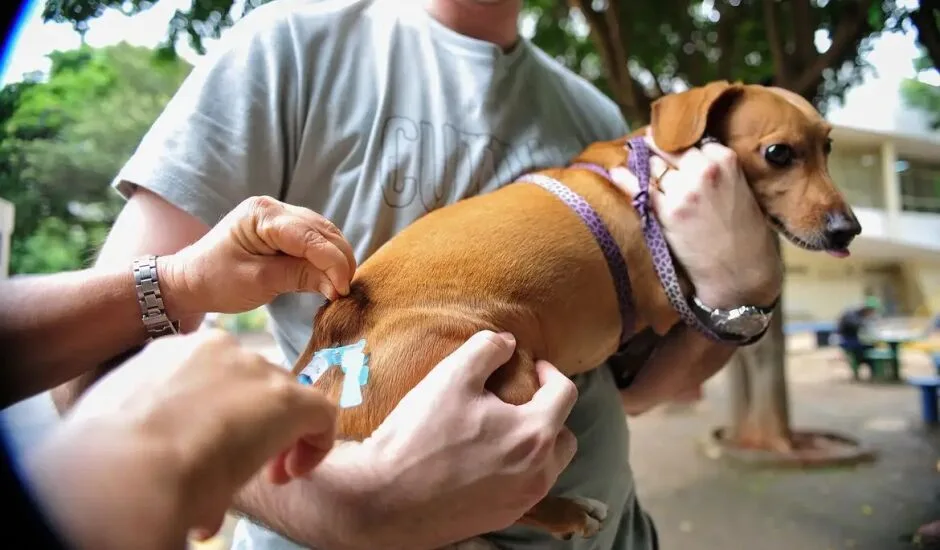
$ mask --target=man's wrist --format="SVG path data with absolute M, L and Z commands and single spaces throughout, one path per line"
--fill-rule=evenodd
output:
M 695 285 L 694 294 L 705 304 L 714 309 L 730 309 L 742 306 L 770 307 L 780 297 L 781 285 L 780 278 L 767 274 L 760 274 L 749 281 L 736 280 L 729 274 L 721 279 L 713 280 L 707 280 Z
M 342 550 L 369 550 L 382 546 L 380 535 L 384 523 L 376 502 L 376 496 L 382 485 L 371 466 L 363 444 L 356 442 L 345 442 L 337 445 L 324 460 L 306 477 L 282 486 L 273 485 L 257 475 L 236 495 L 234 507 L 243 517 L 304 546 Z
M 168 255 L 166 256 L 157 256 L 156 261 L 162 296 L 163 301 L 167 316 L 172 321 L 182 321 L 207 312 L 199 311 L 198 303 L 190 289 L 183 266 L 176 255 Z

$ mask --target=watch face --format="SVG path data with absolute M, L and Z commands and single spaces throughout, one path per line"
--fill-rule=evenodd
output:
M 765 328 L 766 322 L 766 316 L 762 314 L 753 312 L 749 312 L 725 321 L 722 325 L 723 330 L 736 334 L 751 336 L 756 334 Z

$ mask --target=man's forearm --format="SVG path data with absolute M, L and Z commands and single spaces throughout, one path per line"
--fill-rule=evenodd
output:
M 39 276 L 31 276 L 0 281 L 0 345 L 5 359 L 3 392 L 0 405 L 5 406 L 88 373 L 118 356 L 141 345 L 147 337 L 141 318 L 131 266 L 118 267 L 102 266 L 81 271 Z M 188 318 L 185 328 L 190 330 L 199 325 L 200 318 Z
M 641 414 L 661 403 L 671 399 L 677 394 L 696 387 L 719 371 L 727 362 L 736 349 L 734 346 L 715 343 L 683 323 L 679 323 L 661 340 L 656 349 L 628 387 L 621 392 L 624 398 L 624 406 L 627 413 L 632 415 Z
M 236 497 L 234 507 L 239 514 L 303 546 L 325 550 L 415 550 L 439 548 L 454 541 L 446 529 L 435 522 L 430 522 L 415 504 L 414 496 L 403 493 L 390 476 L 381 472 L 389 471 L 388 452 L 382 451 L 386 458 L 380 460 L 374 453 L 380 452 L 374 447 L 354 442 L 341 443 L 307 476 L 282 486 L 275 486 L 256 477 L 244 487 Z
M 235 496 L 234 508 L 238 514 L 304 546 L 326 550 L 347 550 L 370 549 L 377 547 L 371 536 L 379 529 L 367 518 L 370 514 L 367 504 L 372 484 L 368 473 L 356 468 L 343 455 L 358 443 L 347 443 L 331 452 L 310 475 L 281 486 L 276 486 L 256 476 Z

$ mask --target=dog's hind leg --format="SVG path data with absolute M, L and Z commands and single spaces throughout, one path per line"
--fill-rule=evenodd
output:
M 546 530 L 559 539 L 569 539 L 576 534 L 586 538 L 594 536 L 599 530 L 607 514 L 607 507 L 604 503 L 591 499 L 577 497 L 571 498 L 548 496 L 539 502 L 520 519 L 518 523 L 538 527 Z M 517 349 L 510 360 L 496 371 L 487 382 L 486 387 L 504 401 L 517 405 L 530 401 L 539 388 L 538 376 L 532 355 L 523 349 Z
M 577 534 L 585 538 L 593 537 L 600 529 L 607 515 L 608 509 L 607 505 L 597 500 L 578 497 L 570 499 L 561 497 L 547 496 L 540 501 L 520 519 L 518 523 L 542 528 L 552 533 L 555 537 L 566 540 Z

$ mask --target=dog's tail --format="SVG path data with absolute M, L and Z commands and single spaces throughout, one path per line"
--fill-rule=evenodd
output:
M 315 352 L 326 348 L 351 344 L 360 339 L 365 328 L 372 303 L 366 285 L 360 281 L 354 281 L 350 286 L 349 294 L 325 305 L 319 309 L 313 321 L 313 334 L 306 348 L 298 358 L 293 368 L 293 374 L 297 375 L 309 364 Z

